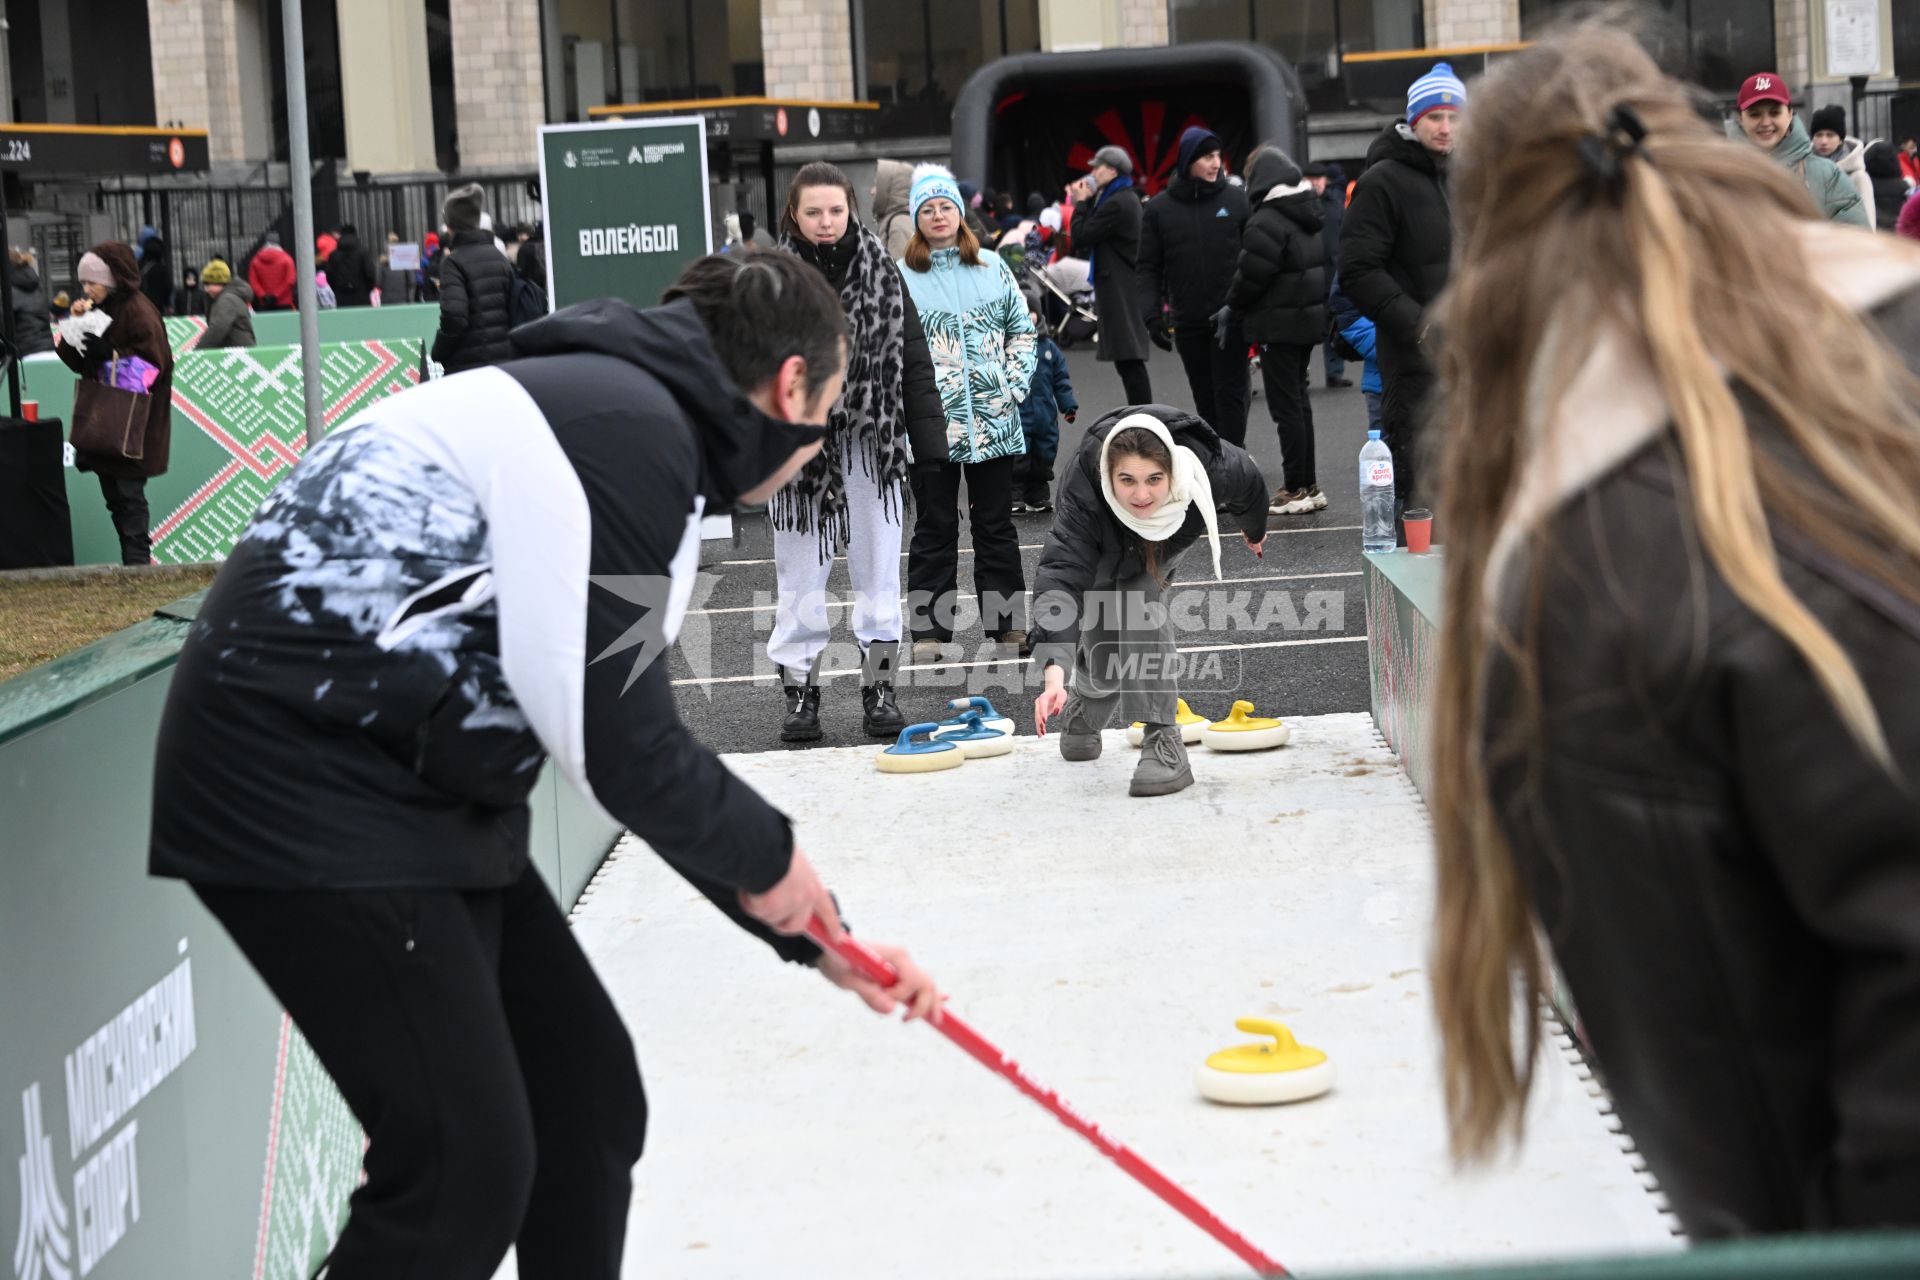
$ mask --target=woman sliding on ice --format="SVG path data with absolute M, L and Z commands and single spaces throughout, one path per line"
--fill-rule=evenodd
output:
M 1142 754 L 1129 789 L 1134 797 L 1173 794 L 1193 782 L 1176 717 L 1178 690 L 1177 650 L 1166 600 L 1174 563 L 1204 533 L 1208 540 L 1216 579 L 1220 576 L 1218 513 L 1238 522 L 1249 547 L 1259 554 L 1266 533 L 1267 493 L 1260 469 L 1244 450 L 1221 439 L 1202 419 L 1162 405 L 1118 409 L 1090 429 L 1061 481 L 1055 520 L 1039 565 L 1033 600 L 1033 661 L 1044 673 L 1045 688 L 1035 702 L 1036 729 L 1044 736 L 1049 719 L 1062 713 L 1061 754 L 1068 761 L 1090 761 L 1101 755 L 1101 731 L 1118 715 L 1146 726 Z

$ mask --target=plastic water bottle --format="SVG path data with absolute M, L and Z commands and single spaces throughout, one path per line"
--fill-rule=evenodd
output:
M 1395 511 L 1394 473 L 1392 455 L 1379 430 L 1368 430 L 1368 440 L 1359 453 L 1359 481 L 1364 552 L 1389 552 L 1394 550 L 1397 542 L 1394 525 Z

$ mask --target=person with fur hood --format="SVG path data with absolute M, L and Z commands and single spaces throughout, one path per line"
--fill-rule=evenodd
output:
M 1223 346 L 1237 342 L 1235 318 L 1246 339 L 1260 345 L 1263 383 L 1283 454 L 1283 480 L 1268 504 L 1272 514 L 1302 514 L 1326 508 L 1327 500 L 1316 485 L 1313 413 L 1309 395 L 1309 368 L 1312 352 L 1325 340 L 1329 278 L 1323 232 L 1323 201 L 1296 163 L 1277 145 L 1269 144 L 1256 151 L 1249 164 L 1247 182 L 1253 209 L 1242 237 L 1242 247 L 1224 311 L 1217 322 L 1217 337 Z
M 890 258 L 897 263 L 904 257 L 914 232 L 913 220 L 909 211 L 913 174 L 912 167 L 904 162 L 881 158 L 876 164 L 875 183 L 871 191 L 873 221 L 874 227 Z

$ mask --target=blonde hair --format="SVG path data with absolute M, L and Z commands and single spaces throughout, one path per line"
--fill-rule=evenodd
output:
M 912 236 L 902 259 L 905 265 L 914 271 L 924 273 L 931 269 L 933 249 L 920 230 L 916 216 Z M 963 215 L 958 228 L 956 246 L 963 264 L 970 267 L 980 265 L 980 244 L 975 234 L 965 220 Z
M 1920 386 L 1869 324 L 1819 286 L 1795 245 L 1799 225 L 1819 217 L 1801 183 L 1776 163 L 1710 128 L 1686 88 L 1661 74 L 1616 12 L 1569 26 L 1499 64 L 1477 84 L 1453 165 L 1456 266 L 1439 323 L 1446 328 L 1442 485 L 1448 536 L 1442 653 L 1434 704 L 1431 795 L 1438 859 L 1434 1000 L 1442 1036 L 1445 1103 L 1456 1160 L 1482 1160 L 1520 1132 L 1540 1035 L 1538 1008 L 1548 981 L 1535 917 L 1490 799 L 1494 769 L 1538 759 L 1539 673 L 1533 637 L 1549 559 L 1536 532 L 1517 631 L 1490 616 L 1484 597 L 1490 557 L 1524 470 L 1531 431 L 1549 421 L 1592 344 L 1564 329 L 1567 316 L 1579 316 L 1583 335 L 1606 325 L 1640 343 L 1669 408 L 1671 438 L 1689 479 L 1683 515 L 1698 546 L 1739 601 L 1798 651 L 1866 756 L 1891 769 L 1887 743 L 1867 691 L 1842 646 L 1783 581 L 1769 518 L 1903 596 L 1920 600 Z M 1514 664 L 1521 706 L 1495 723 L 1484 716 L 1485 662 L 1494 650 Z M 1778 423 L 1784 457 L 1754 445 L 1735 386 Z M 1518 1056 L 1512 1032 L 1517 986 L 1525 1025 Z M 1618 110 L 1646 130 L 1637 151 Z M 1613 176 L 1583 156 L 1615 159 Z

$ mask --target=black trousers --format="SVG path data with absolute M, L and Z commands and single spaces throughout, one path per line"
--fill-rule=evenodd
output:
M 266 891 L 195 887 L 302 1031 L 368 1134 L 364 1183 L 351 1196 L 349 1218 L 329 1258 L 327 1280 L 489 1280 L 510 1246 L 517 1246 L 519 1273 L 530 1280 L 615 1280 L 619 1276 L 634 1165 L 645 1139 L 646 1106 L 634 1050 L 622 1021 L 537 872 L 529 868 L 513 886 L 493 891 Z
M 1250 400 L 1250 372 L 1246 341 L 1233 332 L 1224 351 L 1214 339 L 1211 324 L 1177 330 L 1175 345 L 1184 366 L 1198 415 L 1224 439 L 1244 447 Z
M 1284 488 L 1293 491 L 1314 487 L 1317 483 L 1315 467 L 1315 433 L 1309 391 L 1309 368 L 1313 347 L 1269 343 L 1262 348 L 1262 375 L 1269 408 L 1275 424 L 1282 453 Z
M 119 538 L 123 565 L 143 565 L 152 563 L 149 525 L 150 515 L 145 491 L 146 481 L 143 477 L 127 477 L 96 473 L 107 508 Z
M 1421 489 L 1420 461 L 1423 451 L 1424 427 L 1435 402 L 1437 379 L 1428 368 L 1419 367 L 1385 378 L 1382 412 L 1382 434 L 1393 456 L 1396 486 L 1396 504 L 1400 509 L 1432 505 Z
M 1154 403 L 1153 393 L 1145 359 L 1117 360 L 1114 365 L 1120 377 L 1128 403 L 1132 405 L 1142 405 Z
M 947 463 L 914 469 L 910 476 L 917 514 L 908 555 L 908 625 L 914 639 L 952 640 L 957 600 L 960 483 L 965 476 L 974 558 L 974 584 L 980 599 L 983 630 L 989 637 L 1026 627 L 1025 585 L 1017 534 L 1011 513 L 1016 458 L 1008 456 L 981 463 Z

